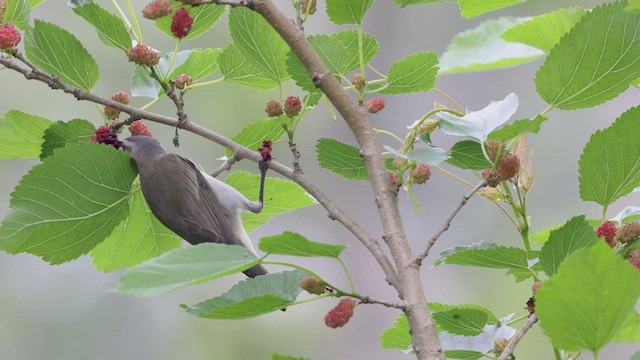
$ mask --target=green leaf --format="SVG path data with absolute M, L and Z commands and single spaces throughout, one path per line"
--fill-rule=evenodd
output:
M 272 358 L 271 356 L 270 360 L 309 360 L 311 359 L 299 357 L 295 357 L 278 354 L 272 354 Z
M 189 56 L 185 62 L 175 68 L 167 78 L 170 79 L 174 79 L 181 74 L 188 74 L 194 82 L 211 74 L 218 69 L 217 59 L 223 49 L 209 48 L 207 49 L 195 49 L 190 52 Z
M 453 334 L 469 336 L 477 335 L 483 332 L 483 328 L 487 323 L 487 314 L 481 310 L 473 309 L 453 309 L 447 311 L 437 312 L 433 314 L 433 319 L 441 330 L 446 331 Z
M 155 99 L 158 95 L 162 88 L 160 84 L 154 79 L 147 74 L 147 71 L 144 67 L 137 65 L 135 70 L 132 75 L 130 81 L 130 88 L 131 96 L 136 97 L 150 97 Z
M 58 264 L 72 260 L 88 252 L 107 237 L 127 214 L 131 185 L 136 175 L 127 154 L 116 150 L 111 146 L 90 143 L 86 144 L 69 144 L 63 148 L 56 149 L 53 155 L 46 158 L 43 163 L 34 167 L 24 177 L 11 195 L 11 210 L 4 220 L 0 229 L 0 248 L 11 254 L 26 252 L 39 256 L 51 264 Z
M 544 54 L 542 51 L 520 43 L 508 43 L 500 37 L 506 30 L 524 22 L 530 18 L 501 17 L 497 19 L 485 21 L 475 28 L 461 33 L 455 36 L 445 52 L 440 58 L 440 74 L 446 74 L 488 70 L 512 67 L 535 60 Z
M 296 233 L 288 231 L 276 236 L 260 238 L 259 247 L 263 252 L 273 254 L 297 256 L 310 257 L 328 257 L 337 258 L 347 246 L 321 243 L 311 241 Z
M 468 19 L 475 17 L 482 14 L 504 8 L 522 3 L 527 0 L 458 0 L 458 4 L 460 8 L 462 16 Z
M 94 264 L 98 270 L 109 272 L 124 267 L 130 268 L 144 261 L 158 256 L 180 246 L 182 239 L 158 221 L 149 208 L 137 183 L 137 188 L 133 190 L 134 194 L 129 206 L 129 216 L 117 226 L 108 238 L 94 248 L 90 253 Z
M 3 139 L 0 143 L 0 158 L 11 158 L 15 159 L 20 158 L 37 158 L 40 152 L 40 148 L 43 142 L 43 136 L 46 130 L 53 122 L 53 121 L 37 116 L 27 114 L 18 110 L 8 110 L 0 120 L 0 129 Z
M 374 0 L 327 0 L 326 3 L 327 9 L 327 13 L 331 21 L 338 25 L 349 24 L 361 24 L 365 14 L 374 2 Z
M 217 58 L 217 62 L 225 81 L 242 85 L 261 91 L 268 90 L 278 86 L 278 81 L 272 79 L 246 58 L 243 53 L 239 50 L 235 44 L 232 43 L 227 46 Z
M 75 119 L 68 122 L 59 121 L 50 125 L 44 132 L 43 137 L 44 141 L 41 146 L 41 152 L 40 156 L 41 160 L 53 154 L 55 149 L 63 147 L 68 143 L 86 143 L 94 134 L 96 129 L 94 125 L 88 121 L 83 119 Z
M 551 232 L 548 240 L 540 251 L 540 265 L 547 275 L 551 276 L 557 272 L 560 265 L 570 254 L 578 249 L 592 246 L 599 241 L 593 228 L 586 220 L 584 216 L 578 216 L 571 219 L 560 228 Z
M 263 119 L 250 123 L 244 127 L 242 131 L 233 137 L 233 141 L 250 149 L 257 150 L 262 144 L 264 140 L 270 140 L 275 142 L 281 139 L 285 132 L 282 124 L 285 114 L 280 117 L 278 117 Z M 233 154 L 230 149 L 226 149 L 224 154 L 230 158 Z
M 25 37 L 25 51 L 28 59 L 43 70 L 56 76 L 70 85 L 89 91 L 95 84 L 99 77 L 98 65 L 90 54 L 72 34 L 53 24 L 36 19 L 34 27 L 27 29 Z
M 472 140 L 464 140 L 454 144 L 450 151 L 451 157 L 446 160 L 448 163 L 462 169 L 479 170 L 483 170 L 491 165 L 488 160 L 484 157 L 480 143 Z
M 478 305 L 472 304 L 465 304 L 455 305 L 439 303 L 433 302 L 429 302 L 428 306 L 431 312 L 434 313 L 447 311 L 459 309 L 470 309 L 482 311 L 487 314 L 487 322 L 491 324 L 499 322 L 498 318 L 489 310 L 486 308 Z
M 308 195 L 300 186 L 289 180 L 267 177 L 266 181 L 264 194 L 265 202 L 262 212 L 258 214 L 250 213 L 242 213 L 244 228 L 249 232 L 266 223 L 272 218 L 278 215 L 315 204 L 315 200 Z M 249 199 L 257 200 L 259 191 L 260 175 L 256 175 L 243 171 L 236 171 L 226 178 L 225 182 L 240 191 L 243 195 Z
M 640 56 L 640 15 L 624 12 L 625 0 L 599 6 L 586 14 L 552 50 L 538 71 L 534 80 L 538 94 L 551 106 L 566 110 L 592 107 L 612 99 L 627 89 L 632 81 L 640 77 L 640 67 L 638 63 Z
M 615 254 L 606 243 L 602 241 L 591 247 L 577 250 L 564 261 L 555 275 L 544 283 L 536 295 L 536 312 L 543 330 L 556 347 L 569 351 L 588 349 L 596 353 L 613 338 L 628 316 L 632 313 L 640 295 L 640 273 L 625 260 Z
M 523 119 L 517 120 L 510 124 L 501 127 L 491 132 L 488 137 L 490 139 L 494 139 L 498 140 L 507 141 L 515 138 L 523 134 L 528 133 L 539 133 L 542 123 L 549 119 L 541 115 L 537 115 L 533 120 Z
M 542 50 L 548 54 L 559 41 L 561 37 L 568 32 L 585 15 L 587 11 L 578 7 L 574 7 L 569 9 L 561 9 L 544 15 L 536 16 L 525 22 L 509 29 L 502 34 L 502 38 L 509 42 L 517 42 L 531 46 Z
M 404 7 L 408 5 L 417 5 L 431 3 L 449 1 L 449 2 L 458 1 L 456 0 L 394 0 L 394 2 L 402 7 Z
M 444 351 L 445 356 L 449 359 L 470 360 L 476 360 L 485 357 L 485 354 L 481 352 L 476 351 L 464 350 L 450 350 L 448 351 Z
M 189 33 L 181 40 L 187 40 L 194 39 L 202 35 L 208 31 L 220 20 L 226 9 L 224 5 L 208 4 L 194 7 L 189 6 L 184 8 L 186 8 L 193 19 L 193 24 Z M 176 38 L 171 31 L 172 16 L 165 16 L 155 20 L 156 27 L 161 31 L 174 39 Z M 175 0 L 172 0 L 172 4 L 174 12 L 179 7 L 184 7 L 184 4 Z
M 45 0 L 28 0 L 28 2 L 30 6 L 31 9 L 33 9 L 40 5 Z
M 421 52 L 410 55 L 404 59 L 394 62 L 389 71 L 388 78 L 388 85 L 379 92 L 385 94 L 400 94 L 413 92 L 428 91 L 434 87 L 436 78 L 438 71 L 438 58 L 436 52 Z
M 332 74 L 338 78 L 350 72 L 359 68 L 359 57 L 358 34 L 357 30 L 351 29 L 325 35 L 315 35 L 307 37 L 309 42 L 332 73 Z M 307 91 L 311 92 L 318 91 L 305 67 L 294 53 L 290 52 L 287 59 L 288 70 L 297 85 Z M 379 46 L 376 37 L 367 33 L 362 33 L 363 63 L 367 64 L 378 54 Z
M 629 315 L 624 321 L 615 335 L 611 341 L 614 342 L 631 342 L 636 343 L 640 342 L 640 314 L 636 311 L 632 311 Z
M 236 245 L 229 245 L 217 243 L 202 243 L 197 245 L 172 250 L 142 263 L 128 270 L 121 278 L 116 288 L 117 291 L 140 297 L 157 296 L 190 285 L 206 282 L 224 276 L 240 272 L 260 263 L 258 259 L 244 247 Z
M 121 18 L 109 12 L 93 2 L 70 1 L 70 5 L 73 11 L 94 26 L 98 33 L 100 40 L 105 44 L 126 51 L 132 47 L 132 41 L 125 25 Z
M 4 19 L 0 19 L 0 23 L 10 22 L 16 27 L 22 30 L 26 30 L 29 24 L 30 8 L 31 8 L 29 2 L 26 0 L 11 0 L 5 1 L 6 11 L 5 9 Z
M 244 319 L 258 316 L 284 308 L 293 303 L 301 291 L 300 280 L 309 274 L 300 270 L 293 270 L 277 273 L 272 273 L 254 278 L 248 278 L 235 285 L 226 293 L 218 297 L 207 300 L 191 307 L 183 306 L 188 312 L 203 318 L 220 319 Z
M 561 225 L 555 225 L 546 228 L 534 234 L 529 238 L 532 242 L 542 246 L 543 245 L 547 242 L 550 236 L 551 232 L 558 229 L 562 227 Z
M 369 180 L 368 174 L 358 148 L 341 142 L 337 140 L 328 138 L 320 138 L 316 144 L 316 154 L 320 167 L 327 169 L 347 179 L 356 180 Z
M 243 7 L 237 7 L 231 9 L 229 16 L 229 27 L 231 35 L 238 49 L 246 56 L 249 61 L 273 80 L 280 82 L 287 81 L 290 77 L 287 71 L 285 60 L 289 51 L 289 47 L 276 31 L 269 25 L 263 17 L 253 10 Z
M 640 11 L 640 0 L 630 0 L 625 10 L 626 11 L 633 13 L 639 13 Z
M 385 329 L 380 336 L 380 344 L 383 349 L 388 350 L 392 349 L 407 350 L 412 350 L 412 342 L 409 324 L 405 313 L 401 313 L 396 319 L 394 325 L 390 328 Z
M 640 106 L 628 110 L 615 120 L 613 124 L 605 129 L 597 131 L 593 134 L 583 150 L 578 163 L 579 169 L 580 197 L 585 201 L 593 201 L 604 206 L 607 206 L 623 196 L 627 195 L 640 185 L 640 141 L 639 137 L 640 129 Z

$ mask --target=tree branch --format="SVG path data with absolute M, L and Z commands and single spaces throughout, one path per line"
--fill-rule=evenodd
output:
M 511 338 L 509 342 L 500 355 L 497 360 L 505 360 L 510 357 L 514 350 L 517 345 L 524 336 L 533 326 L 538 320 L 536 314 L 532 314 L 528 319 L 524 326 Z
M 396 271 L 384 252 L 375 238 L 370 237 L 363 228 L 340 208 L 305 176 L 271 159 L 269 165 L 270 169 L 296 182 L 323 206 L 332 220 L 337 220 L 367 247 L 384 271 L 387 281 L 394 286 L 397 276 Z M 41 71 L 20 52 L 15 48 L 12 52 L 12 56 L 25 64 L 29 68 L 24 68 L 11 58 L 0 56 L 0 63 L 7 68 L 23 74 L 25 78 L 39 81 L 44 83 L 54 90 L 59 90 L 72 95 L 78 100 L 84 100 L 112 107 L 128 114 L 133 119 L 145 119 L 155 122 L 175 127 L 180 121 L 174 118 L 150 112 L 117 102 L 108 98 L 104 98 L 66 84 L 56 77 Z M 219 134 L 197 124 L 192 121 L 182 125 L 183 129 L 212 141 L 231 150 L 238 160 L 247 159 L 256 162 L 261 158 L 259 154 Z
M 472 196 L 479 190 L 487 185 L 487 181 L 484 180 L 479 183 L 468 193 L 464 195 L 462 199 L 445 220 L 443 224 L 439 230 L 430 238 L 424 251 L 417 256 L 414 261 L 419 264 L 428 256 L 430 250 L 435 244 L 438 239 L 442 234 L 448 230 L 452 221 Z

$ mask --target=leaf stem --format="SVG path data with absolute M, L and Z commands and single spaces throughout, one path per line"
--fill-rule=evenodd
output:
M 378 133 L 388 135 L 394 138 L 400 142 L 401 144 L 405 141 L 395 134 L 389 131 L 381 129 L 378 129 L 374 128 L 374 131 Z
M 223 82 L 225 78 L 220 78 L 208 81 L 199 83 L 195 83 L 185 87 L 183 91 L 191 90 L 192 89 L 204 87 L 212 85 Z
M 119 13 L 122 20 L 124 21 L 130 32 L 132 32 L 134 36 L 135 36 L 138 43 L 142 42 L 142 39 L 135 33 L 133 25 L 131 23 L 128 18 L 125 14 L 122 9 L 115 0 L 112 0 L 112 3 L 116 9 Z
M 182 39 L 178 39 L 176 43 L 175 49 L 174 49 L 170 63 L 163 77 L 163 81 L 167 82 L 167 79 L 171 72 L 177 56 L 181 42 Z
M 336 258 L 339 262 L 344 270 L 349 282 L 351 290 L 351 293 L 356 293 L 355 285 L 352 277 L 349 270 L 344 262 L 340 257 L 336 257 Z
M 443 91 L 438 89 L 434 87 L 432 90 L 445 98 L 450 102 L 456 107 L 458 108 L 461 113 L 463 113 L 465 112 L 463 108 L 451 97 Z
M 132 4 L 130 0 L 126 0 L 128 8 L 129 11 L 132 18 L 133 26 L 133 27 L 135 31 L 136 38 L 138 42 L 142 42 L 142 36 L 140 27 L 134 10 Z

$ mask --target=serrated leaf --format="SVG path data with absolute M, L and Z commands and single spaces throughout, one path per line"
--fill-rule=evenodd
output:
M 108 145 L 88 144 L 69 144 L 63 148 L 56 149 L 53 155 L 46 158 L 43 163 L 34 167 L 22 179 L 11 196 L 11 210 L 4 220 L 0 229 L 0 249 L 12 254 L 25 252 L 40 256 L 50 264 L 60 264 L 74 259 L 88 252 L 104 239 L 127 214 L 131 185 L 136 175 L 128 155 Z
M 331 21 L 338 25 L 349 24 L 361 24 L 365 14 L 374 2 L 374 0 L 327 0 L 326 3 L 327 9 L 327 13 Z
M 627 221 L 627 219 L 640 215 L 640 207 L 627 206 L 615 216 L 609 220 L 619 223 L 617 224 L 621 224 Z
M 495 244 L 482 242 L 466 246 L 458 246 L 446 250 L 441 253 L 435 265 L 450 264 L 491 268 L 512 269 L 517 268 L 528 269 L 527 252 L 521 248 L 501 246 Z
M 514 314 L 501 318 L 500 321 L 492 325 L 486 325 L 483 330 L 483 333 L 475 336 L 465 336 L 452 334 L 445 331 L 438 334 L 442 347 L 445 352 L 450 351 L 471 351 L 483 353 L 487 353 L 493 349 L 495 345 L 495 339 L 500 338 L 508 339 L 516 333 L 516 329 L 505 325 L 510 321 Z
M 536 16 L 525 22 L 509 29 L 502 34 L 502 38 L 509 42 L 517 42 L 531 46 L 542 50 L 547 53 L 559 42 L 561 37 L 565 34 L 585 15 L 587 11 L 578 7 L 574 7 L 569 9 L 561 9 L 544 15 Z
M 337 140 L 328 138 L 320 138 L 316 144 L 316 154 L 320 167 L 331 171 L 347 179 L 356 180 L 369 180 L 368 174 L 358 148 L 341 142 Z
M 211 48 L 207 49 L 194 49 L 190 52 L 186 61 L 173 69 L 171 73 L 167 78 L 170 79 L 174 79 L 181 74 L 188 74 L 194 82 L 211 74 L 218 69 L 217 59 L 223 49 Z
M 309 42 L 332 73 L 332 74 L 338 78 L 358 68 L 360 62 L 359 57 L 358 30 L 350 29 L 326 35 L 313 35 L 308 37 Z M 287 59 L 287 64 L 288 70 L 297 85 L 309 92 L 317 92 L 318 90 L 314 84 L 307 70 L 294 53 L 290 52 Z M 379 49 L 379 45 L 376 38 L 372 35 L 367 33 L 362 34 L 363 63 L 368 64 L 377 54 Z
M 285 115 L 278 117 L 263 119 L 247 124 L 240 133 L 233 137 L 233 141 L 250 149 L 257 150 L 265 140 L 269 140 L 276 142 L 281 139 L 285 132 L 282 123 Z M 224 154 L 230 158 L 233 154 L 230 149 L 226 149 Z
M 28 0 L 29 6 L 30 4 L 31 9 L 33 9 L 40 5 L 45 0 Z
M 195 39 L 208 31 L 220 20 L 226 9 L 224 5 L 208 4 L 204 4 L 196 7 L 189 6 L 185 7 L 193 19 L 193 24 L 191 29 L 187 35 L 181 39 L 185 40 Z M 174 39 L 176 38 L 171 31 L 172 16 L 165 16 L 155 20 L 156 27 L 164 33 Z M 172 0 L 173 14 L 178 7 L 184 7 L 184 4 L 175 0 Z
M 584 216 L 578 216 L 571 219 L 560 228 L 552 231 L 551 232 L 548 240 L 540 251 L 540 265 L 547 275 L 551 276 L 557 272 L 558 268 L 565 258 L 578 249 L 592 246 L 599 241 L 593 228 L 586 220 Z
M 551 232 L 554 230 L 561 228 L 561 225 L 555 225 L 546 228 L 532 235 L 531 235 L 530 239 L 532 242 L 542 246 L 543 245 L 548 241 Z
M 3 139 L 0 143 L 0 158 L 10 158 L 15 159 L 20 158 L 24 159 L 31 158 L 37 158 L 40 152 L 40 148 L 43 142 L 43 136 L 47 128 L 53 124 L 51 120 L 36 116 L 27 114 L 18 110 L 8 110 L 0 120 L 0 129 Z
M 231 35 L 237 48 L 246 56 L 249 61 L 273 80 L 279 82 L 287 81 L 290 77 L 288 73 L 285 61 L 289 51 L 289 47 L 276 31 L 271 27 L 261 15 L 250 9 L 243 7 L 237 7 L 231 9 L 229 16 L 229 27 Z
M 263 252 L 273 254 L 297 256 L 310 257 L 326 257 L 337 258 L 347 246 L 313 242 L 298 234 L 293 232 L 286 231 L 279 235 L 260 238 L 259 247 Z
M 307 358 L 298 357 L 295 357 L 278 354 L 272 354 L 270 360 L 311 360 Z
M 483 332 L 483 328 L 487 323 L 487 316 L 485 312 L 473 309 L 454 309 L 449 311 L 438 312 L 433 314 L 433 319 L 441 330 L 446 331 L 453 334 L 469 336 L 477 335 Z
M 612 99 L 627 89 L 632 81 L 640 77 L 640 15 L 624 12 L 625 0 L 598 6 L 588 13 L 568 32 L 552 50 L 536 74 L 534 80 L 538 94 L 551 106 L 566 110 L 592 107 Z
M 90 253 L 93 263 L 98 270 L 108 272 L 124 267 L 130 268 L 144 261 L 158 256 L 180 246 L 182 239 L 158 221 L 149 208 L 137 183 L 137 188 L 133 190 L 134 194 L 129 205 L 129 216 L 116 227 L 109 237 L 95 247 Z
M 488 137 L 490 139 L 494 139 L 498 140 L 507 141 L 515 138 L 523 134 L 528 133 L 539 133 L 542 123 L 549 119 L 541 115 L 537 115 L 533 120 L 523 119 L 517 120 L 510 124 L 505 125 L 491 132 Z
M 70 85 L 89 91 L 95 84 L 99 77 L 98 66 L 92 56 L 72 34 L 56 25 L 36 19 L 34 27 L 27 29 L 24 42 L 25 50 L 28 59 L 43 70 L 56 76 Z
M 447 351 L 443 351 L 448 360 L 449 359 L 468 360 L 475 360 L 483 358 L 485 354 L 480 352 L 467 350 L 451 350 Z
M 272 218 L 278 215 L 315 204 L 315 200 L 308 195 L 300 186 L 290 180 L 268 177 L 266 181 L 264 195 L 265 200 L 264 207 L 261 213 L 257 214 L 251 213 L 242 213 L 244 228 L 249 232 L 266 223 Z M 257 200 L 259 191 L 260 175 L 256 175 L 243 171 L 236 171 L 226 178 L 225 182 L 240 191 L 247 199 Z
M 244 247 L 236 245 L 229 245 L 217 243 L 202 243 L 197 245 L 175 249 L 137 265 L 126 272 L 121 278 L 116 288 L 117 291 L 140 297 L 157 296 L 186 286 L 205 282 L 213 279 L 243 271 L 259 263 L 259 259 Z
M 523 44 L 506 42 L 500 37 L 506 30 L 524 22 L 530 18 L 501 17 L 497 19 L 485 21 L 475 28 L 463 32 L 455 36 L 445 52 L 440 58 L 440 74 L 447 74 L 489 70 L 511 67 L 532 61 L 542 56 L 544 52 L 532 47 Z
M 439 112 L 435 115 L 440 119 L 439 127 L 443 132 L 449 135 L 460 136 L 468 136 L 483 142 L 486 141 L 490 133 L 508 121 L 518 108 L 519 102 L 517 95 L 512 92 L 502 100 L 490 102 L 488 106 L 478 111 L 468 112 L 462 117 L 446 112 Z
M 226 293 L 218 297 L 207 300 L 191 307 L 183 306 L 189 313 L 205 318 L 218 319 L 242 319 L 254 317 L 284 308 L 293 303 L 302 290 L 299 284 L 301 279 L 309 274 L 300 270 L 294 270 L 277 273 L 272 273 L 254 278 L 246 279 L 235 285 Z
M 528 0 L 458 0 L 458 4 L 460 8 L 462 16 L 468 19 L 478 16 L 482 14 L 504 8 L 522 3 Z
M 154 79 L 149 76 L 143 66 L 137 66 L 131 77 L 130 82 L 130 91 L 132 97 L 145 97 L 156 98 L 163 87 Z
M 596 353 L 613 338 L 627 317 L 631 315 L 640 295 L 640 273 L 625 260 L 615 254 L 606 243 L 601 241 L 592 247 L 577 250 L 564 261 L 555 275 L 545 282 L 536 295 L 536 312 L 543 330 L 555 346 L 570 351 L 589 350 Z
M 393 326 L 384 330 L 380 336 L 380 344 L 383 349 L 388 350 L 392 349 L 407 350 L 412 350 L 412 342 L 409 324 L 406 315 L 403 313 L 399 313 L 401 314 L 397 317 Z
M 100 40 L 105 44 L 126 51 L 132 47 L 132 41 L 125 25 L 121 18 L 109 12 L 93 2 L 87 2 L 81 3 L 77 1 L 70 1 L 69 3 L 73 11 L 94 26 L 98 33 Z
M 383 145 L 383 148 L 387 151 L 396 156 L 412 160 L 422 164 L 427 164 L 435 166 L 438 166 L 448 159 L 451 153 L 447 150 L 442 149 L 435 146 L 427 145 L 426 147 L 422 148 L 415 149 L 405 154 L 402 153 L 386 145 Z
M 96 129 L 94 125 L 88 121 L 83 119 L 74 119 L 68 122 L 59 121 L 50 125 L 44 132 L 43 139 L 44 141 L 41 146 L 41 151 L 40 158 L 43 159 L 53 154 L 53 151 L 58 148 L 63 147 L 68 143 L 86 143 L 94 134 Z
M 379 92 L 385 94 L 400 94 L 423 91 L 429 91 L 434 87 L 436 78 L 438 71 L 438 58 L 436 52 L 421 52 L 410 55 L 404 59 L 394 62 L 389 71 L 387 82 L 389 84 Z
M 250 62 L 236 46 L 232 43 L 226 47 L 218 57 L 217 62 L 225 81 L 242 85 L 261 91 L 268 90 L 278 86 L 278 81 L 272 79 Z
M 486 313 L 488 323 L 492 324 L 498 322 L 499 320 L 491 311 L 484 307 L 474 304 L 461 304 L 457 305 L 447 304 L 442 303 L 430 302 L 428 306 L 431 312 L 434 313 L 448 311 L 458 309 L 471 309 L 481 311 Z
M 471 140 L 465 140 L 458 142 L 450 149 L 451 157 L 446 160 L 448 163 L 462 169 L 479 170 L 483 170 L 491 165 L 482 152 L 481 144 L 479 142 Z
M 22 30 L 26 30 L 28 28 L 30 12 L 31 7 L 27 0 L 10 0 L 5 2 L 6 10 L 5 8 L 4 19 L 0 19 L 0 23 L 10 22 L 16 27 Z
M 636 188 L 640 186 L 640 143 L 638 134 L 640 134 L 640 106 L 628 110 L 615 120 L 613 124 L 605 129 L 596 131 L 585 146 L 578 162 L 579 168 L 580 198 L 585 201 L 593 201 L 606 207 L 618 199 L 630 193 Z

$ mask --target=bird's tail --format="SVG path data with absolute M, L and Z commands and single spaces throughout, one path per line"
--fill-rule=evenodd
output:
M 268 273 L 267 269 L 263 266 L 261 265 L 257 265 L 253 267 L 248 269 L 243 272 L 246 276 L 253 278 L 257 276 L 269 274 Z

